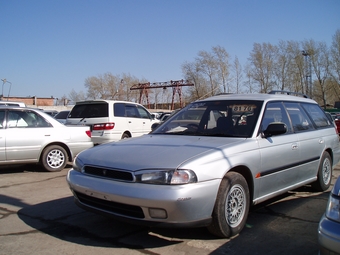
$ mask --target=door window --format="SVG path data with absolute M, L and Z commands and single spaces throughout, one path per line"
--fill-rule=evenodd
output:
M 307 131 L 314 130 L 313 124 L 299 103 L 289 102 L 285 102 L 284 105 L 285 105 L 289 115 L 293 128 L 294 132 L 303 132 Z

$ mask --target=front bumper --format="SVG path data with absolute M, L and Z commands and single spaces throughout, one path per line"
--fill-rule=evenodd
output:
M 340 223 L 330 220 L 323 215 L 319 223 L 318 232 L 318 237 L 320 248 L 320 255 L 340 255 Z
M 85 209 L 112 216 L 121 220 L 145 225 L 162 227 L 205 226 L 211 222 L 211 217 L 221 179 L 217 179 L 199 183 L 180 185 L 155 185 L 136 183 L 122 182 L 85 175 L 72 169 L 68 172 L 67 179 L 68 183 L 75 197 L 77 204 Z M 160 211 L 165 212 L 166 217 L 155 217 L 153 212 Z

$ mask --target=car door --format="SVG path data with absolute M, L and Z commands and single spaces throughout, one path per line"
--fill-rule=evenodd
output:
M 132 137 L 140 136 L 144 133 L 143 129 L 144 131 L 145 120 L 142 118 L 141 118 L 137 109 L 137 106 L 133 104 L 126 104 L 125 107 L 126 119 L 128 123 L 129 130 L 131 133 Z
M 15 110 L 9 109 L 7 118 L 6 141 L 6 161 L 38 161 L 40 153 L 42 146 L 48 138 L 50 134 L 49 132 L 42 131 L 42 129 L 46 130 L 45 125 L 41 125 L 44 127 L 39 127 L 37 124 L 41 117 L 36 113 L 27 109 L 23 110 Z
M 317 174 L 320 157 L 325 149 L 325 139 L 327 139 L 327 127 L 333 128 L 328 121 L 326 116 L 323 112 L 318 105 L 307 104 L 289 103 L 285 103 L 293 125 L 294 131 L 298 136 L 301 151 L 300 158 L 303 165 L 299 171 L 298 180 L 302 182 L 315 177 Z
M 264 138 L 260 134 L 258 137 L 258 143 L 260 151 L 261 159 L 260 188 L 258 192 L 259 197 L 263 197 L 270 196 L 274 193 L 286 188 L 296 183 L 296 180 L 300 163 L 300 146 L 297 135 L 293 132 L 286 112 L 283 106 L 282 102 L 269 102 L 266 107 L 264 115 L 261 124 L 261 131 L 265 130 L 270 123 L 275 122 L 282 122 L 286 124 L 288 133 Z
M 141 117 L 143 128 L 143 134 L 146 134 L 150 132 L 151 131 L 151 127 L 154 122 L 152 117 L 150 113 L 144 108 L 138 105 L 137 104 L 137 108 L 139 115 L 140 119 Z

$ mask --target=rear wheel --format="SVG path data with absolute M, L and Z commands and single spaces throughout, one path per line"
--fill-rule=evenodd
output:
M 130 138 L 130 135 L 128 133 L 124 133 L 121 138 L 122 139 Z
M 332 160 L 328 152 L 324 152 L 321 159 L 319 168 L 318 170 L 317 179 L 312 185 L 313 188 L 318 191 L 324 191 L 328 189 L 330 187 L 332 174 Z
M 60 171 L 65 168 L 66 165 L 68 160 L 66 159 L 68 158 L 66 150 L 62 147 L 57 145 L 52 145 L 47 147 L 46 147 L 43 152 L 41 162 L 45 170 L 52 172 Z
M 246 181 L 242 175 L 234 172 L 229 172 L 224 178 L 221 183 L 215 204 L 212 216 L 212 223 L 208 226 L 208 230 L 213 234 L 220 237 L 227 238 L 236 235 L 240 233 L 244 226 L 248 215 L 250 202 L 250 198 L 248 186 Z

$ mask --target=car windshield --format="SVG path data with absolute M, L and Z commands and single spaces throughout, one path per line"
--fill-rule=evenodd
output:
M 169 119 L 153 131 L 152 134 L 165 134 L 188 135 L 213 136 L 230 137 L 251 137 L 261 108 L 263 103 L 262 101 L 250 100 L 222 100 L 218 101 L 206 101 L 196 102 L 183 109 Z

